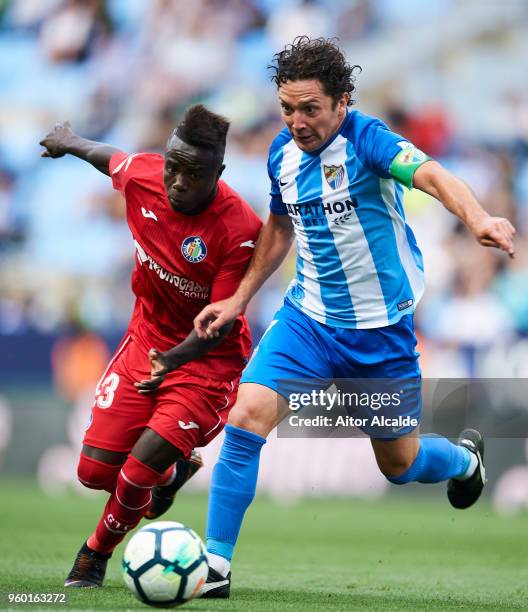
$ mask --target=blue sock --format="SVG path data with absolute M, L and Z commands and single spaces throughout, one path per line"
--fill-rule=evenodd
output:
M 442 436 L 426 436 L 420 436 L 420 449 L 413 463 L 404 474 L 396 477 L 387 477 L 393 484 L 404 484 L 415 481 L 423 483 L 436 483 L 460 476 L 468 469 L 471 457 L 469 449 L 453 444 Z
M 225 439 L 217 462 L 213 471 L 209 497 L 206 535 L 208 552 L 216 554 L 231 560 L 245 512 L 254 498 L 258 474 L 260 449 L 267 440 L 259 435 L 231 425 L 225 425 Z

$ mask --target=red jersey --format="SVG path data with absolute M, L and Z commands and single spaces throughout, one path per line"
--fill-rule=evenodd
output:
M 120 152 L 112 156 L 109 166 L 114 188 L 122 193 L 126 201 L 126 218 L 136 246 L 136 263 L 132 278 L 132 286 L 136 301 L 128 332 L 143 344 L 146 351 L 153 347 L 164 352 L 184 340 L 193 328 L 193 320 L 207 304 L 229 297 L 235 292 L 249 264 L 262 223 L 257 215 L 242 198 L 223 181 L 219 180 L 217 194 L 206 210 L 196 215 L 186 215 L 173 210 L 168 201 L 163 180 L 164 159 L 160 154 L 142 153 L 130 155 Z M 184 364 L 180 369 L 216 379 L 230 380 L 238 376 L 246 363 L 251 349 L 250 331 L 245 318 L 240 315 L 229 334 L 222 343 L 199 359 Z

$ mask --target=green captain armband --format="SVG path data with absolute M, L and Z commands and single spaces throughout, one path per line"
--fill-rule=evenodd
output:
M 432 159 L 431 157 L 415 147 L 410 143 L 404 141 L 398 144 L 403 148 L 394 158 L 388 170 L 392 177 L 410 189 L 413 187 L 413 177 L 416 170 L 424 163 Z

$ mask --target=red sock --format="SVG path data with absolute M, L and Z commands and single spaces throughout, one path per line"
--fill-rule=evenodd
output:
M 168 468 L 165 472 L 163 472 L 158 482 L 157 483 L 158 486 L 163 486 L 171 483 L 174 477 L 176 469 L 174 464 Z
M 130 455 L 127 459 L 117 478 L 117 485 L 106 505 L 101 518 L 94 533 L 88 540 L 88 546 L 97 552 L 106 553 L 111 553 L 118 544 L 123 540 L 127 533 L 137 525 L 148 509 L 151 499 L 151 490 L 160 480 L 161 474 Z

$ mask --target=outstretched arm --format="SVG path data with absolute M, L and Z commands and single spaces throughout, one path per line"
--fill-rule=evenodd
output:
M 517 232 L 508 219 L 500 217 L 492 217 L 482 208 L 471 191 L 465 183 L 445 169 L 437 162 L 431 160 L 421 165 L 414 174 L 413 181 L 413 186 L 437 198 L 448 210 L 454 214 L 465 224 L 481 245 L 498 248 L 508 253 L 510 257 L 514 257 L 513 235 Z
M 57 123 L 52 130 L 38 143 L 46 149 L 41 155 L 43 157 L 60 158 L 66 154 L 70 154 L 88 162 L 98 170 L 108 176 L 110 175 L 109 169 L 109 165 L 112 155 L 120 151 L 120 150 L 109 145 L 86 139 L 73 132 L 68 120 L 63 123 Z
M 149 351 L 149 358 L 151 369 L 151 378 L 139 381 L 134 383 L 140 394 L 147 394 L 156 390 L 161 384 L 168 373 L 177 369 L 184 364 L 188 362 L 199 358 L 219 345 L 229 333 L 233 326 L 233 322 L 222 328 L 217 337 L 210 339 L 202 339 L 197 336 L 194 330 L 190 332 L 186 339 L 171 349 L 163 353 L 154 348 Z
M 218 337 L 220 331 L 223 326 L 234 321 L 245 309 L 251 299 L 266 280 L 280 265 L 286 256 L 292 243 L 294 234 L 292 222 L 288 215 L 278 215 L 271 213 L 261 232 L 250 265 L 237 290 L 232 297 L 209 305 L 202 310 L 194 320 L 194 328 L 198 337 L 205 339 Z

